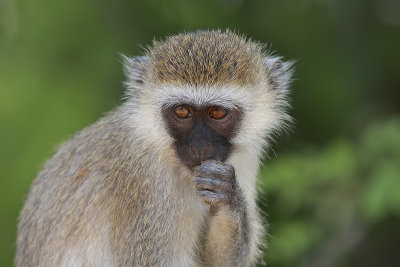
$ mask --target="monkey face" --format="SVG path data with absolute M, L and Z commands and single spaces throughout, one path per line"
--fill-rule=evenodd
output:
M 219 106 L 207 106 L 199 107 L 183 104 L 165 108 L 163 114 L 170 134 L 175 141 L 175 148 L 180 159 L 190 170 L 196 166 L 200 165 L 202 161 L 211 160 L 225 161 L 232 149 L 232 145 L 231 140 L 238 128 L 241 117 L 241 112 L 239 108 L 229 109 Z

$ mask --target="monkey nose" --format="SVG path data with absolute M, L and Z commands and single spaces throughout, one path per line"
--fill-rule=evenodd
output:
M 211 143 L 206 143 L 204 144 L 198 144 L 193 147 L 193 149 L 195 153 L 196 158 L 200 161 L 202 161 L 212 159 L 216 156 L 215 155 L 213 147 Z
M 202 161 L 205 160 L 211 159 L 213 156 L 214 158 L 213 147 L 211 144 L 206 144 L 202 151 L 201 152 L 200 157 Z

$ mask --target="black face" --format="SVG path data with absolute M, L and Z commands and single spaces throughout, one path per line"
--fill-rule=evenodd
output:
M 198 107 L 187 105 L 178 105 L 171 108 L 165 108 L 163 114 L 168 126 L 171 135 L 175 140 L 177 154 L 185 165 L 192 169 L 196 166 L 200 165 L 202 161 L 209 160 L 214 160 L 225 161 L 231 151 L 232 145 L 230 142 L 236 130 L 240 120 L 241 114 L 238 109 L 227 109 L 218 106 Z

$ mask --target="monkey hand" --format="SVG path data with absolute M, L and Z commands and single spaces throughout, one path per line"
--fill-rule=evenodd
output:
M 233 208 L 239 208 L 243 203 L 243 199 L 241 191 L 237 183 L 234 169 L 232 166 L 219 161 L 211 160 L 202 162 L 199 166 L 195 167 L 194 172 L 195 177 L 194 182 L 196 188 L 199 195 L 205 203 L 209 204 L 213 208 L 218 208 L 224 206 L 229 206 Z

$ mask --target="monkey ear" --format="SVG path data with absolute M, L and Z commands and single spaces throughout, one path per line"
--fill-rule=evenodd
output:
M 144 78 L 145 74 L 146 66 L 148 62 L 148 58 L 143 56 L 141 57 L 137 57 L 131 58 L 127 56 L 123 55 L 121 55 L 122 60 L 124 67 L 124 72 L 127 78 L 127 80 L 125 83 L 128 89 L 131 89 L 141 85 L 144 83 Z
M 281 92 L 286 91 L 291 81 L 293 72 L 292 67 L 294 63 L 293 61 L 284 62 L 281 57 L 273 57 L 269 56 L 265 58 L 264 62 L 266 69 L 268 80 L 270 85 L 272 89 Z

